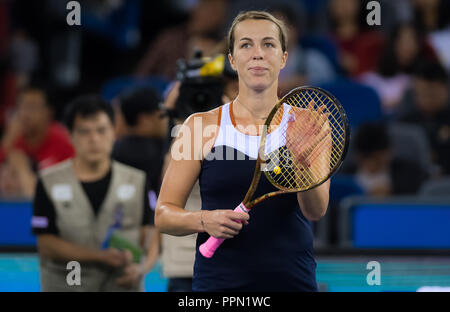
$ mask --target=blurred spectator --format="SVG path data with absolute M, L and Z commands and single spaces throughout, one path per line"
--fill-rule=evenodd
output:
M 0 164 L 0 197 L 6 199 L 18 199 L 16 198 L 28 199 L 32 198 L 36 181 L 35 177 L 35 173 L 32 168 L 30 161 L 24 153 L 19 151 L 12 151 L 7 159 Z
M 27 37 L 25 33 L 21 31 L 17 31 L 12 38 L 10 45 L 11 63 L 11 70 L 15 73 L 17 80 L 18 89 L 25 87 L 29 84 L 33 74 L 37 68 L 39 61 L 38 48 L 35 42 Z
M 3 198 L 11 197 L 12 198 L 21 197 L 23 193 L 22 188 L 20 184 L 17 172 L 6 162 L 0 164 L 0 197 Z
M 159 245 L 158 231 L 153 228 L 153 215 L 149 207 L 149 202 L 146 190 L 146 176 L 143 171 L 112 161 L 110 157 L 114 141 L 114 116 L 111 106 L 97 96 L 83 96 L 69 104 L 66 116 L 66 120 L 76 151 L 76 157 L 40 172 L 33 204 L 34 208 L 32 222 L 33 231 L 37 236 L 42 291 L 143 291 L 143 277 L 152 269 L 158 255 Z M 80 285 L 68 285 L 66 267 L 68 261 L 79 261 L 82 267 L 82 281 Z
M 176 69 L 176 61 L 181 58 L 191 58 L 196 49 L 202 50 L 204 55 L 208 55 L 208 48 L 212 48 L 223 35 L 225 19 L 227 11 L 228 3 L 226 0 L 200 0 L 193 9 L 187 23 L 173 27 L 164 31 L 152 42 L 145 55 L 140 61 L 136 70 L 137 76 L 158 75 L 170 80 L 175 79 Z
M 410 21 L 410 22 L 413 21 L 413 17 L 412 2 L 411 0 L 398 0 L 394 1 L 384 0 L 383 1 L 381 5 L 383 7 L 386 2 L 389 2 L 391 7 L 394 11 L 395 15 L 395 19 L 394 24 L 402 23 Z
M 74 150 L 70 141 L 69 136 L 65 128 L 57 122 L 52 121 L 52 111 L 47 100 L 47 97 L 44 91 L 37 88 L 31 87 L 22 91 L 18 99 L 17 110 L 12 117 L 8 124 L 2 139 L 2 144 L 0 150 L 0 163 L 6 162 L 5 167 L 14 174 L 2 176 L 5 179 L 18 179 L 15 181 L 2 181 L 2 183 L 9 184 L 19 184 L 19 195 L 27 197 L 32 196 L 34 190 L 36 177 L 35 176 L 36 171 L 53 165 L 66 159 L 74 156 Z
M 161 101 L 156 91 L 150 88 L 138 88 L 123 95 L 119 96 L 118 103 L 122 117 L 126 125 L 125 135 L 116 141 L 112 154 L 112 157 L 118 161 L 142 170 L 147 173 L 152 187 L 158 193 L 161 181 L 161 174 L 163 162 L 163 153 L 164 139 L 166 138 L 168 130 L 168 120 L 160 105 Z
M 449 50 L 450 42 L 450 0 L 413 0 L 414 6 L 415 20 L 418 26 L 419 27 L 428 33 L 428 39 L 438 55 L 441 62 L 446 68 L 449 73 L 450 71 L 450 48 Z
M 35 172 L 33 168 L 33 165 L 28 157 L 22 152 L 17 150 L 13 150 L 9 154 L 6 160 L 0 164 L 0 196 L 3 198 L 20 198 L 29 199 L 33 197 L 36 180 Z
M 380 32 L 369 30 L 366 21 L 367 12 L 365 8 L 366 1 L 354 0 L 329 0 L 329 17 L 332 36 L 336 42 L 339 49 L 339 63 L 349 76 L 355 77 L 365 72 L 373 70 L 376 66 L 383 42 L 383 38 Z
M 138 25 L 140 17 L 140 0 L 117 0 L 115 1 L 85 1 L 82 6 L 82 24 L 84 28 L 110 40 L 117 49 L 127 49 L 135 47 L 140 42 L 140 35 Z
M 279 83 L 281 94 L 284 94 L 293 88 L 301 85 L 322 83 L 334 79 L 336 74 L 333 66 L 329 60 L 320 52 L 316 50 L 303 48 L 299 43 L 300 32 L 297 15 L 293 8 L 287 6 L 274 6 L 271 11 L 274 16 L 284 21 L 288 31 L 289 40 L 288 41 L 288 58 L 287 63 L 280 74 Z
M 383 51 L 376 71 L 363 74 L 359 81 L 374 88 L 380 97 L 384 113 L 389 114 L 393 112 L 403 97 L 406 90 L 410 87 L 411 81 L 411 74 L 416 65 L 422 61 L 428 59 L 436 59 L 435 53 L 422 34 L 411 24 L 405 23 L 396 26 L 390 34 Z
M 18 83 L 21 86 L 27 86 L 27 81 L 32 80 L 47 80 L 55 69 L 52 65 L 52 57 L 59 57 L 53 53 L 53 49 L 51 42 L 57 33 L 67 31 L 64 26 L 68 27 L 65 18 L 66 9 L 65 7 L 66 3 L 59 3 L 64 15 L 64 22 L 56 24 L 52 8 L 54 0 L 38 0 L 34 1 L 18 0 L 10 1 L 11 23 L 11 40 L 12 64 L 19 74 Z M 77 46 L 71 48 L 77 51 Z
M 16 102 L 16 91 L 17 89 L 16 84 L 16 79 L 14 75 L 10 70 L 7 65 L 7 59 L 5 56 L 4 58 L 0 54 L 0 116 L 0 135 L 4 132 L 8 116 L 11 112 Z
M 414 19 L 418 27 L 425 32 L 430 32 L 438 30 L 442 30 L 448 26 L 450 22 L 450 2 L 447 0 L 413 0 Z
M 1 0 L 0 3 L 0 56 L 2 56 L 5 52 L 7 50 L 9 37 L 9 9 L 7 1 Z
M 432 47 L 433 47 L 442 63 L 446 68 L 449 73 L 450 71 L 450 48 L 449 50 L 450 42 L 450 26 L 446 29 L 442 30 L 433 32 L 428 35 L 428 39 Z
M 354 171 L 356 182 L 361 186 L 365 193 L 375 196 L 385 196 L 416 193 L 427 177 L 426 173 L 420 169 L 420 166 L 412 160 L 397 159 L 392 157 L 392 147 L 390 139 L 388 135 L 387 128 L 384 124 L 371 123 L 367 123 L 360 126 L 355 136 L 356 167 Z
M 413 75 L 413 108 L 400 119 L 406 122 L 413 123 L 423 127 L 427 134 L 431 145 L 433 162 L 441 167 L 442 174 L 450 174 L 450 102 L 448 82 L 448 75 L 442 65 L 436 62 L 422 62 L 415 71 Z
M 33 87 L 29 87 L 21 92 L 18 98 L 17 109 L 8 124 L 2 140 L 2 144 L 0 152 L 0 162 L 4 160 L 12 150 L 18 150 L 24 152 L 33 162 L 36 168 L 40 170 L 50 166 L 68 158 L 73 157 L 74 151 L 67 132 L 65 128 L 57 122 L 52 120 L 52 110 L 48 102 L 46 93 L 41 89 Z
M 413 20 L 412 0 L 376 0 L 380 5 L 380 13 L 381 21 L 380 25 L 367 27 L 366 18 L 370 12 L 369 8 L 373 11 L 373 6 L 366 7 L 372 0 L 358 0 L 361 4 L 362 14 L 360 18 L 364 18 L 365 21 L 361 20 L 366 28 L 374 28 L 385 33 L 389 33 L 394 26 L 399 23 L 409 22 Z M 330 22 L 332 22 L 327 16 L 328 12 L 327 7 L 329 0 L 323 0 L 315 14 L 314 19 L 314 30 L 319 33 L 324 34 L 330 30 Z
M 115 119 L 115 127 L 116 141 L 127 135 L 128 131 L 128 127 L 124 118 L 122 111 L 121 112 L 120 102 L 117 95 L 117 97 L 115 97 L 110 101 L 113 108 Z
M 6 116 L 11 108 L 15 103 L 15 94 L 16 86 L 15 88 L 16 81 L 10 67 L 10 60 L 8 51 L 9 47 L 10 34 L 8 2 L 2 0 L 0 3 L 0 135 L 4 129 Z

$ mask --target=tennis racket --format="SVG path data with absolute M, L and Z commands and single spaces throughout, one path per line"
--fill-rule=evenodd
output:
M 301 192 L 309 190 L 322 184 L 338 170 L 345 156 L 348 149 L 350 134 L 347 116 L 341 104 L 332 94 L 318 87 L 300 87 L 294 89 L 284 96 L 274 107 L 268 116 L 262 131 L 256 165 L 252 181 L 243 201 L 233 211 L 248 213 L 254 206 L 267 199 L 284 193 Z M 211 258 L 224 239 L 210 236 L 208 240 L 199 247 L 200 253 L 207 258 Z M 261 196 L 252 200 L 263 171 L 267 178 L 278 190 Z

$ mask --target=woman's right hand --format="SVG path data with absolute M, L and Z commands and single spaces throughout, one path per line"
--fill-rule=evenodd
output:
M 248 224 L 249 214 L 241 212 L 236 212 L 232 210 L 222 210 L 203 210 L 200 212 L 204 230 L 213 237 L 229 239 L 235 236 L 239 233 L 243 226 Z

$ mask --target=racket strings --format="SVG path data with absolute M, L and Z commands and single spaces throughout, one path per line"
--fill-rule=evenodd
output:
M 332 123 L 331 128 L 337 130 L 331 134 L 337 136 L 334 141 L 342 143 L 336 146 L 336 152 L 340 155 L 343 153 L 345 138 L 344 122 L 343 122 L 337 105 L 330 105 L 331 100 L 327 97 L 327 103 L 323 103 L 323 97 L 319 96 L 314 90 L 313 92 L 315 96 L 314 98 L 308 98 L 313 101 L 316 99 L 319 99 L 321 105 L 326 105 L 327 108 L 331 108 L 330 113 L 331 118 L 329 118 L 328 122 Z M 339 158 L 333 157 L 333 160 L 337 160 Z
M 289 120 L 286 131 L 282 131 L 282 139 L 285 143 L 282 147 L 265 155 L 267 161 L 266 176 L 280 188 L 299 191 L 309 189 L 311 185 L 315 185 L 325 180 L 333 169 L 338 166 L 344 150 L 345 142 L 345 130 L 340 109 L 327 94 L 311 89 L 304 90 L 294 93 L 283 102 L 291 107 L 290 114 L 296 117 Z M 270 124 L 281 124 L 283 114 L 276 113 Z
M 343 152 L 344 146 L 344 133 L 343 124 L 338 108 L 328 97 L 320 96 L 316 91 L 312 91 L 312 96 L 308 93 L 301 93 L 305 98 L 304 100 L 308 102 L 314 101 L 315 102 L 319 101 L 320 104 L 317 106 L 324 105 L 328 108 L 331 108 L 329 112 L 331 118 L 327 119 L 329 123 L 331 120 L 331 128 L 337 130 L 332 132 L 332 135 L 338 136 L 332 141 L 336 142 L 340 142 L 342 144 L 337 144 L 335 149 L 332 150 L 333 156 L 331 159 L 333 167 L 338 160 L 340 156 Z M 330 105 L 330 102 L 334 104 Z

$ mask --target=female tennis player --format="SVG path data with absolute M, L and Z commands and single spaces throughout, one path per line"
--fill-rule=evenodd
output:
M 239 94 L 233 101 L 211 111 L 194 114 L 187 119 L 172 147 L 172 158 L 164 178 L 156 210 L 155 223 L 163 233 L 180 236 L 198 232 L 196 257 L 194 266 L 193 291 L 317 291 L 315 272 L 316 265 L 313 255 L 313 235 L 310 221 L 316 221 L 325 215 L 329 198 L 329 180 L 311 190 L 274 197 L 260 204 L 249 213 L 233 211 L 242 201 L 250 185 L 255 168 L 261 129 L 269 113 L 278 101 L 278 77 L 287 60 L 287 35 L 283 23 L 266 12 L 250 11 L 239 14 L 235 19 L 228 33 L 229 61 L 239 77 Z M 202 200 L 202 211 L 185 211 L 184 207 L 192 187 L 199 178 Z M 204 257 L 197 249 L 211 236 L 226 239 L 211 258 Z M 275 187 L 262 175 L 255 195 L 276 191 Z M 304 122 L 308 133 L 319 132 L 324 123 L 307 117 Z M 304 135 L 304 144 L 308 146 L 308 135 Z M 180 158 L 177 152 L 185 156 Z

